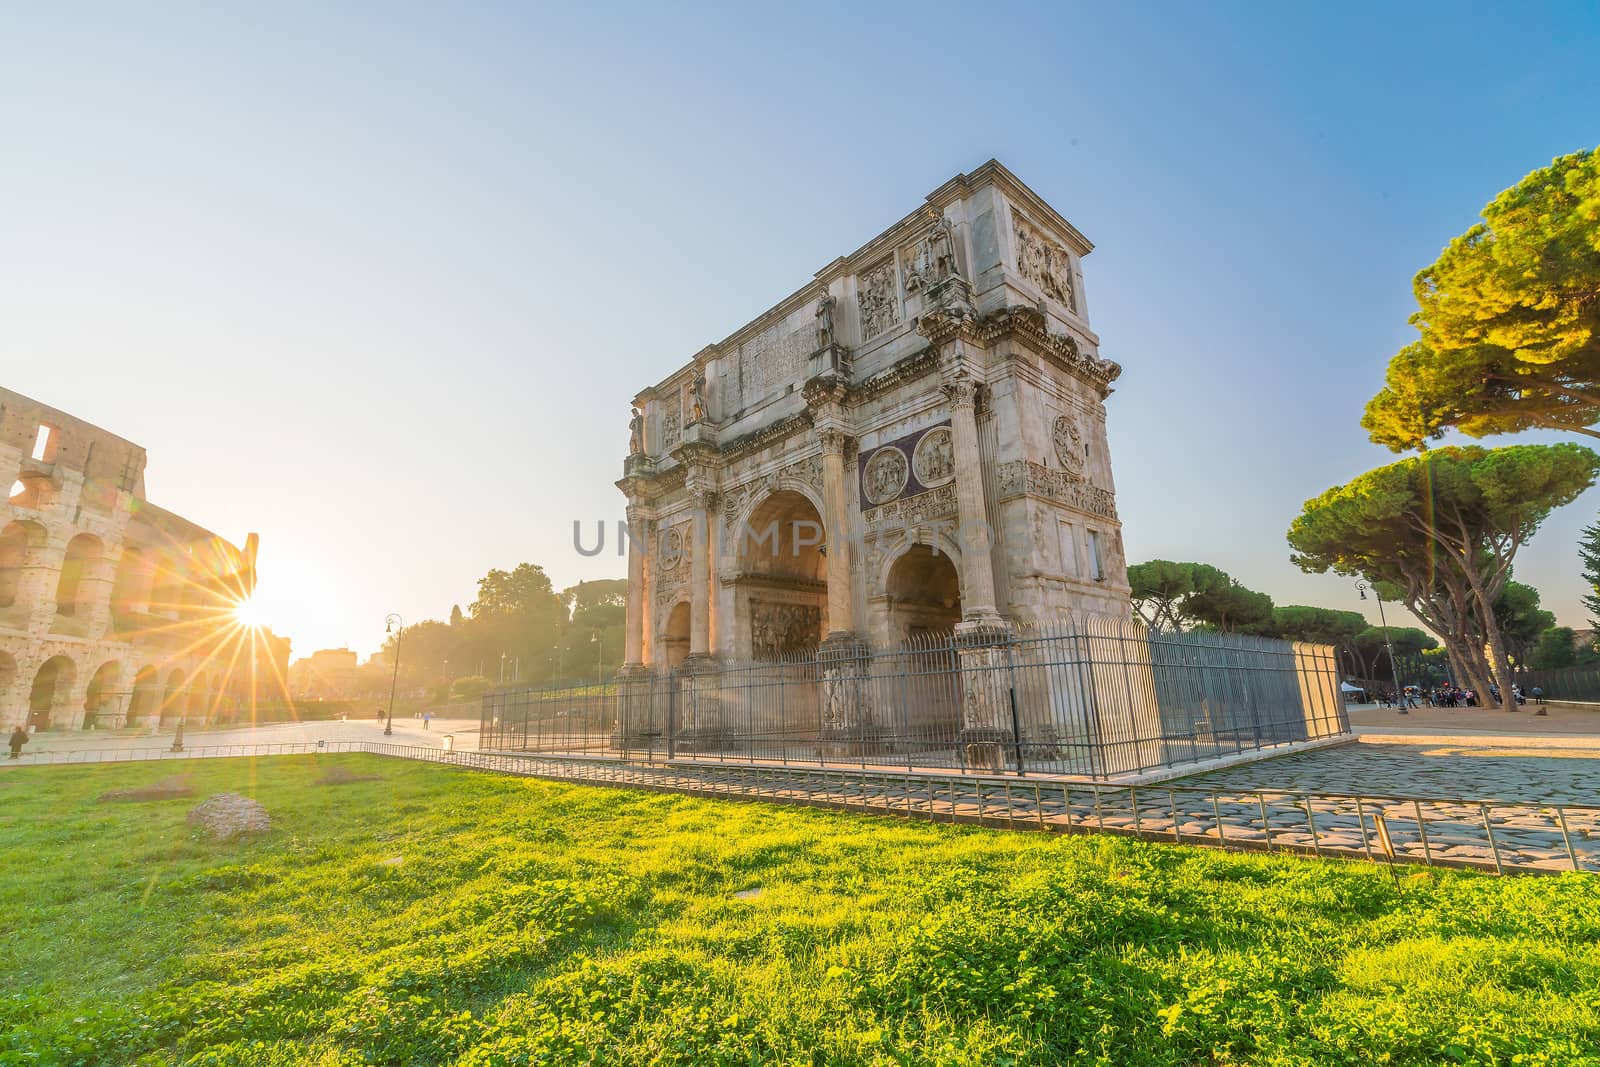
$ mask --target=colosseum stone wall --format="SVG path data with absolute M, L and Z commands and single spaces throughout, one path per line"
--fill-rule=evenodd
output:
M 0 389 L 0 484 L 11 488 L 0 510 L 0 726 L 7 730 L 19 723 L 46 730 L 139 726 L 182 718 L 203 720 L 231 712 L 238 696 L 228 670 L 243 639 L 232 609 L 253 591 L 256 535 L 250 534 L 243 548 L 144 499 L 145 449 L 110 432 L 14 392 Z

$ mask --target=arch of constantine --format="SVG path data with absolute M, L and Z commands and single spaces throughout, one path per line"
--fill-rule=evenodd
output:
M 0 484 L 10 488 L 0 512 L 0 730 L 24 723 L 38 730 L 113 727 L 212 714 L 230 695 L 230 673 L 247 678 L 254 648 L 228 650 L 240 633 L 231 609 L 254 589 L 255 535 L 242 548 L 144 499 L 145 449 L 100 428 L 14 392 L 0 389 Z M 274 640 L 273 656 L 287 659 L 287 643 Z
M 1105 426 L 1105 402 L 1121 369 L 1101 356 L 1088 317 L 1082 262 L 1093 247 L 1080 232 L 997 161 L 944 183 L 903 218 L 635 398 L 629 453 L 619 487 L 627 497 L 630 532 L 627 670 L 711 660 L 773 659 L 803 649 L 888 644 L 948 632 L 966 641 L 1073 612 L 1128 617 L 1128 588 Z

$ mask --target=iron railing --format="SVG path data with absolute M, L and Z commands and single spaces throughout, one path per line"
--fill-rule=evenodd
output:
M 772 661 L 710 663 L 621 675 L 614 685 L 581 689 L 519 688 L 492 691 L 482 698 L 481 749 L 654 759 L 690 756 L 726 761 L 766 761 L 1065 775 L 1102 779 L 1348 733 L 1333 648 L 1212 632 L 1167 633 L 1115 618 L 1088 616 L 976 640 L 941 634 L 886 648 L 825 646 Z

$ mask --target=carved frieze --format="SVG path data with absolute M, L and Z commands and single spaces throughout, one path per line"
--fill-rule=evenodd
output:
M 901 317 L 900 304 L 894 259 L 890 257 L 859 275 L 857 295 L 863 341 L 869 341 L 885 332 L 899 322 Z
M 750 619 L 753 657 L 757 659 L 771 659 L 788 652 L 814 646 L 819 642 L 821 626 L 821 608 L 817 605 L 782 603 L 751 599 L 750 604 Z
M 791 477 L 807 483 L 820 491 L 823 487 L 824 473 L 823 456 L 814 454 L 791 463 L 780 469 L 779 474 L 780 478 Z
M 1016 254 L 1019 273 L 1039 288 L 1046 298 L 1059 302 L 1070 310 L 1075 310 L 1071 259 L 1066 250 L 1047 236 L 1014 209 L 1011 214 L 1016 240 Z
M 935 489 L 907 498 L 893 501 L 867 510 L 863 516 L 867 528 L 872 531 L 891 525 L 903 528 L 913 528 L 920 524 L 955 516 L 957 509 L 957 498 L 954 484 L 950 483 Z
M 680 444 L 682 439 L 682 428 L 681 413 L 675 409 L 664 414 L 662 422 L 662 452 L 669 452 Z
M 1091 514 L 1114 520 L 1116 516 L 1113 494 L 1065 471 L 1059 471 L 1028 460 L 1015 460 L 1000 464 L 997 471 L 998 491 L 1001 498 L 1029 494 L 1043 497 Z

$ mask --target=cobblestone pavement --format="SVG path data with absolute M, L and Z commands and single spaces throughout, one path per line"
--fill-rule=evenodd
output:
M 1262 789 L 1321 793 L 1336 792 L 1446 799 L 1521 801 L 1548 804 L 1600 804 L 1600 752 L 1592 750 L 1525 749 L 1509 738 L 1504 744 L 1491 747 L 1438 744 L 1351 744 L 1298 755 L 1288 755 L 1181 779 L 1183 786 L 1231 790 Z

